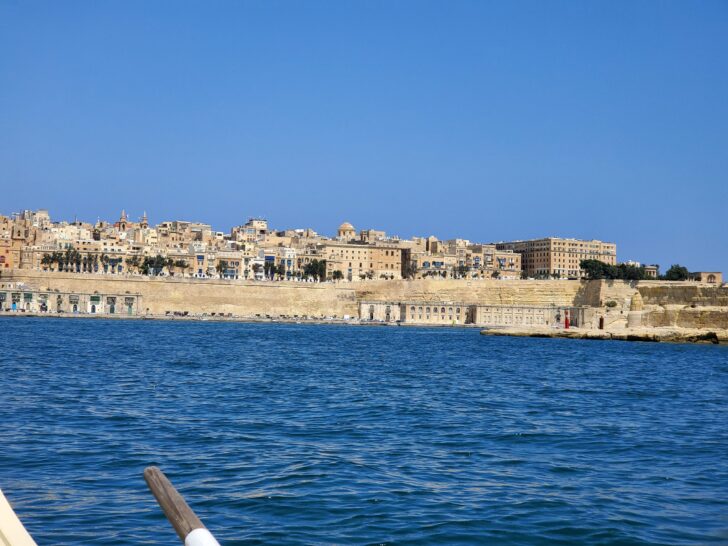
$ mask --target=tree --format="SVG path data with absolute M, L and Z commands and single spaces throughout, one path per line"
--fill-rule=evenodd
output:
M 140 266 L 140 259 L 138 255 L 135 255 L 131 257 L 126 259 L 125 262 L 127 266 L 127 270 L 129 271 L 133 268 L 138 270 Z
M 417 273 L 417 269 L 416 262 L 408 261 L 404 263 L 403 272 L 404 278 L 409 279 L 413 279 Z
M 616 266 L 610 265 L 600 261 L 601 260 L 582 260 L 580 266 L 586 273 L 588 279 L 607 279 L 630 280 L 643 280 L 647 278 L 645 268 L 641 266 L 640 267 L 623 263 Z
M 324 281 L 326 278 L 326 260 L 321 260 L 313 259 L 312 261 L 304 265 L 303 273 L 304 277 L 313 278 L 318 281 Z
M 585 271 L 587 278 L 594 280 L 614 278 L 614 272 L 611 266 L 599 260 L 590 259 L 580 261 L 580 268 Z
M 58 270 L 61 271 L 62 269 L 62 263 L 63 255 L 62 253 L 58 251 L 54 251 L 51 256 L 52 262 L 50 263 L 56 263 L 58 267 Z
M 277 268 L 276 267 L 275 263 L 271 261 L 265 261 L 264 266 L 264 270 L 265 276 L 271 279 L 273 279 Z
M 495 269 L 492 273 L 492 278 L 497 279 L 500 277 L 500 271 L 496 270 Z
M 343 273 L 339 270 L 335 270 L 332 274 L 332 279 L 336 281 L 338 280 L 342 280 L 344 277 Z
M 167 265 L 167 258 L 164 257 L 158 254 L 153 258 L 145 256 L 143 261 L 140 267 L 141 272 L 145 275 L 149 275 L 150 273 L 154 276 L 159 275 Z
M 185 271 L 188 267 L 188 262 L 184 260 L 180 259 L 173 261 L 173 267 L 182 269 L 182 276 L 184 276 Z
M 667 271 L 664 276 L 663 279 L 671 281 L 681 281 L 689 279 L 689 272 L 687 268 L 678 264 L 673 264 Z
M 627 280 L 643 280 L 647 278 L 646 273 L 644 267 L 638 267 L 633 265 L 623 264 L 619 264 L 617 267 L 617 278 Z
M 457 273 L 459 277 L 465 277 L 467 273 L 469 268 L 463 264 L 460 264 L 456 269 Z
M 228 268 L 228 262 L 225 260 L 219 260 L 215 267 L 216 271 L 221 278 L 227 270 Z

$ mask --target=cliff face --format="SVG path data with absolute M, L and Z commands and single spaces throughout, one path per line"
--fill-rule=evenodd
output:
M 1 274 L 0 285 L 21 282 L 37 290 L 73 293 L 141 294 L 141 313 L 163 314 L 167 312 L 212 313 L 230 313 L 241 316 L 269 315 L 308 316 L 358 316 L 358 301 L 387 302 L 448 302 L 468 304 L 522 306 L 593 306 L 595 326 L 601 314 L 608 324 L 626 322 L 633 299 L 638 292 L 643 302 L 643 326 L 673 326 L 689 328 L 728 328 L 728 288 L 687 283 L 606 281 L 514 280 L 462 280 L 370 281 L 347 283 L 328 283 L 258 282 L 100 275 L 69 274 L 22 270 L 14 270 Z M 606 307 L 608 302 L 615 302 L 611 307 Z

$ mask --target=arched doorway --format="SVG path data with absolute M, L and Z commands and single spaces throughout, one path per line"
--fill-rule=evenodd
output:
M 369 320 L 372 321 L 374 320 L 374 307 L 375 306 L 371 305 L 369 307 Z
M 709 283 L 716 283 L 716 279 L 715 275 L 711 274 L 709 276 L 708 274 L 707 281 Z
M 94 314 L 96 313 L 96 306 L 97 305 L 93 304 L 91 306 L 91 313 Z

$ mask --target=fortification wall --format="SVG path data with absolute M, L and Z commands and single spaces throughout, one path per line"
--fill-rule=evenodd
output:
M 654 309 L 646 312 L 643 318 L 643 325 L 653 327 L 672 327 L 702 329 L 721 329 L 728 330 L 728 307 L 716 308 L 718 307 L 674 308 L 670 308 Z
M 611 323 L 625 322 L 631 301 L 638 290 L 644 302 L 646 325 L 658 326 L 667 325 L 696 328 L 725 327 L 728 316 L 728 288 L 689 283 L 603 281 L 517 280 L 437 280 L 433 279 L 328 283 L 263 282 L 77 274 L 23 270 L 2 271 L 0 283 L 21 282 L 37 290 L 122 295 L 126 293 L 142 295 L 140 313 L 163 314 L 168 311 L 194 314 L 229 313 L 242 317 L 260 315 L 282 316 L 306 315 L 311 317 L 359 315 L 358 302 L 447 302 L 483 305 L 518 306 L 591 306 Z M 609 301 L 615 301 L 618 305 L 608 310 L 603 306 Z
M 585 283 L 578 281 L 497 280 L 489 279 L 472 280 L 434 279 L 419 279 L 412 281 L 405 280 L 391 281 L 371 281 L 351 284 L 356 292 L 357 299 L 365 301 L 410 302 L 434 302 L 439 301 L 475 304 L 534 306 L 554 305 L 561 306 L 571 306 L 581 297 Z
M 187 311 L 192 314 L 203 313 L 231 313 L 241 316 L 252 316 L 257 314 L 327 316 L 358 316 L 358 301 L 416 302 L 447 301 L 477 304 L 537 306 L 547 305 L 572 306 L 577 299 L 583 299 L 584 283 L 578 281 L 442 280 L 425 279 L 410 281 L 367 281 L 347 283 L 308 283 L 233 281 L 206 279 L 186 279 L 80 274 L 18 270 L 3 274 L 2 282 L 22 282 L 33 288 L 44 291 L 48 289 L 64 292 L 140 294 L 143 302 L 141 311 L 153 314 L 163 314 L 168 311 Z
M 641 281 L 637 287 L 646 305 L 689 305 L 719 307 L 728 307 L 728 285 L 718 286 L 692 282 Z
M 192 314 L 230 313 L 240 316 L 270 315 L 331 316 L 358 315 L 355 293 L 350 287 L 307 283 L 263 283 L 217 280 L 182 279 L 124 276 L 72 274 L 17 270 L 8 275 L 3 273 L 2 282 L 22 282 L 31 287 L 44 291 L 48 289 L 64 292 L 140 294 L 142 298 L 142 313 L 161 314 L 178 311 Z

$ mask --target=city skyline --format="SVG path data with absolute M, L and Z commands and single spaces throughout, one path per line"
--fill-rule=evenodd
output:
M 241 215 L 245 219 L 224 227 L 215 222 L 189 215 L 181 218 L 156 219 L 145 208 L 138 216 L 122 208 L 119 214 L 127 218 L 130 224 L 144 222 L 151 227 L 158 227 L 165 223 L 183 222 L 210 226 L 211 231 L 229 236 L 235 229 L 257 220 L 263 221 L 271 232 L 300 231 L 312 230 L 319 238 L 337 240 L 336 226 L 325 226 L 323 229 L 319 226 L 311 224 L 301 225 L 274 225 L 263 216 Z M 387 231 L 386 226 L 373 226 L 365 223 L 356 227 L 357 235 L 363 231 L 380 231 L 386 234 L 387 239 L 407 241 L 420 238 L 424 239 L 433 238 L 440 241 L 449 241 L 459 239 L 467 241 L 471 244 L 495 245 L 509 242 L 520 242 L 539 239 L 560 239 L 582 241 L 597 241 L 609 244 L 619 243 L 621 249 L 622 242 L 607 238 L 599 238 L 567 233 L 542 233 L 530 238 L 511 237 L 498 240 L 490 238 L 475 239 L 461 234 L 451 237 L 442 237 L 435 233 L 426 232 L 404 235 Z M 616 263 L 638 263 L 644 266 L 657 266 L 660 273 L 664 273 L 671 265 L 683 265 L 694 271 L 723 271 L 715 267 L 698 268 L 676 256 L 664 263 L 646 261 L 638 256 L 622 256 Z M 51 213 L 51 219 L 54 224 L 73 224 L 74 222 L 91 225 L 102 223 L 112 227 L 118 221 L 113 218 L 103 218 L 98 214 L 95 221 L 74 214 L 73 219 L 54 217 Z M 52 212 L 45 208 L 38 209 L 25 209 L 10 213 L 0 210 L 0 216 L 17 217 L 38 211 Z M 343 224 L 349 224 L 348 220 L 343 219 Z
M 123 208 L 116 214 L 109 217 L 98 215 L 93 220 L 91 215 L 74 213 L 71 217 L 61 217 L 53 214 L 53 210 L 46 207 L 25 207 L 19 210 L 11 211 L 0 210 L 0 215 L 11 216 L 20 215 L 26 211 L 36 211 L 41 210 L 48 211 L 54 223 L 61 222 L 71 223 L 76 222 L 92 224 L 99 222 L 105 222 L 111 224 L 117 221 L 119 214 L 125 214 L 130 222 L 138 222 L 146 217 L 149 225 L 158 225 L 165 222 L 180 222 L 201 223 L 210 225 L 213 231 L 227 233 L 234 227 L 242 225 L 251 220 L 263 220 L 269 223 L 272 230 L 302 230 L 311 229 L 323 236 L 335 237 L 338 226 L 343 222 L 354 224 L 357 229 L 373 229 L 385 231 L 389 237 L 401 239 L 410 239 L 414 237 L 435 237 L 442 240 L 459 238 L 475 242 L 490 243 L 502 242 L 507 239 L 497 240 L 485 238 L 476 238 L 464 236 L 442 237 L 433 232 L 409 233 L 405 235 L 389 231 L 386 226 L 370 225 L 365 221 L 361 223 L 349 222 L 349 218 L 340 218 L 334 225 L 321 227 L 312 222 L 299 225 L 282 225 L 274 224 L 267 216 L 258 214 L 239 214 L 239 220 L 223 226 L 220 222 L 212 221 L 208 218 L 198 218 L 193 214 L 189 214 L 176 218 L 166 218 L 156 217 L 147 210 L 142 208 L 138 215 L 135 210 Z M 604 240 L 597 237 L 589 237 L 585 235 L 565 233 L 540 234 L 540 237 L 555 237 L 586 240 Z M 451 228 L 457 233 L 457 227 Z
M 72 1 L 0 4 L 0 115 L 0 159 L 3 208 L 9 211 L 44 206 L 63 218 L 92 214 L 113 219 L 122 206 L 146 207 L 153 220 L 195 216 L 225 227 L 240 222 L 240 210 L 268 218 L 272 225 L 336 226 L 344 218 L 358 226 L 373 225 L 404 237 L 430 232 L 444 239 L 461 236 L 474 240 L 526 239 L 554 234 L 619 241 L 622 256 L 667 265 L 679 248 L 683 263 L 728 271 L 728 219 L 723 210 L 728 199 L 728 102 L 728 8 L 724 2 L 708 2 L 686 9 L 678 4 L 505 4 L 408 2 L 340 7 L 315 2 L 282 10 L 271 4 L 220 3 L 213 9 L 164 3 L 93 4 Z

